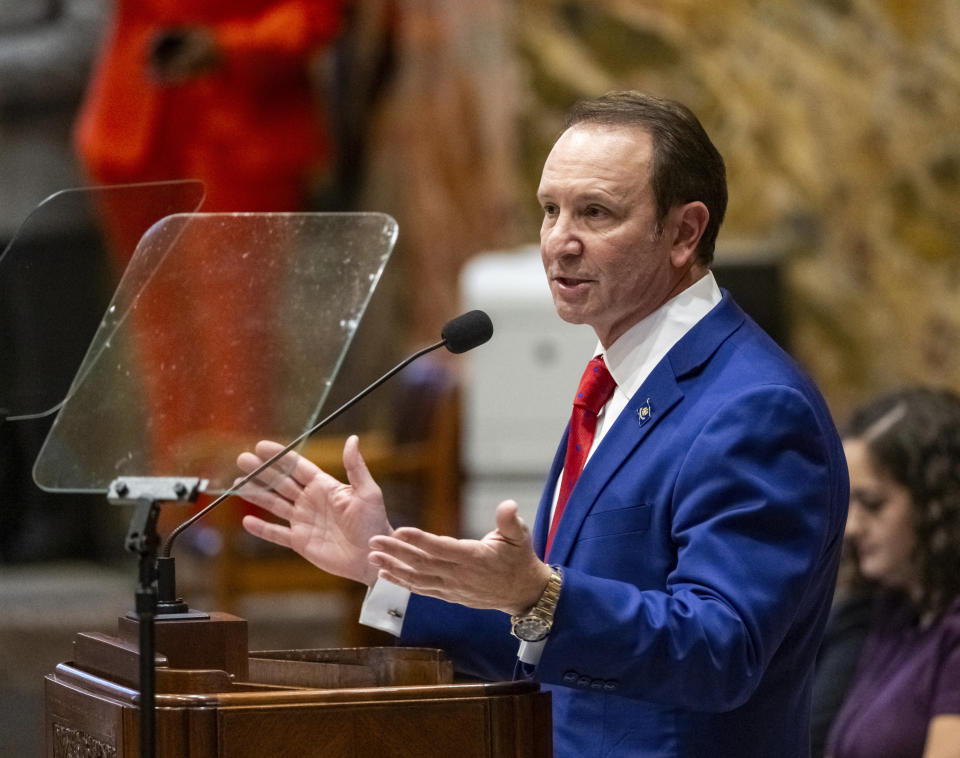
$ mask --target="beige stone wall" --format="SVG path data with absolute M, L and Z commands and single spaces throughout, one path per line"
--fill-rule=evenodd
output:
M 542 160 L 557 130 L 561 111 L 577 97 L 632 86 L 685 101 L 698 113 L 727 160 L 731 202 L 722 238 L 730 249 L 741 249 L 743 239 L 784 254 L 794 352 L 816 377 L 836 414 L 842 419 L 853 405 L 880 389 L 920 381 L 960 387 L 960 4 L 953 0 L 843 0 L 751 2 L 747 0 L 520 0 L 516 31 L 523 98 L 523 164 L 527 195 L 531 197 Z

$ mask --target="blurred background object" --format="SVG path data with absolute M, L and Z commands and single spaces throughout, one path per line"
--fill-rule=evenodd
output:
M 67 385 L 78 365 L 49 358 L 65 347 L 61 344 L 38 344 L 42 331 L 36 328 L 42 317 L 32 300 L 31 289 L 47 286 L 50 268 L 20 269 L 26 276 L 15 281 L 3 267 L 4 252 L 34 207 L 52 193 L 84 183 L 71 147 L 70 134 L 103 24 L 106 4 L 101 0 L 26 0 L 0 3 L 0 356 L 0 408 L 25 383 Z M 49 426 L 50 418 L 16 423 L 0 423 L 0 562 L 24 562 L 68 558 L 98 559 L 104 557 L 102 506 L 90 498 L 57 499 L 41 493 L 31 480 L 30 469 Z M 60 259 L 70 274 L 61 280 L 81 284 L 62 296 L 70 298 L 77 324 L 95 324 L 100 319 L 94 304 L 109 281 L 92 227 L 93 219 L 80 212 L 64 212 L 49 216 L 19 251 L 27 259 L 33 250 L 73 250 Z
M 328 170 L 332 151 L 325 115 L 324 94 L 314 87 L 311 75 L 314 58 L 323 55 L 342 28 L 342 0 L 242 0 L 238 2 L 131 2 L 115 0 L 106 33 L 78 118 L 75 136 L 77 149 L 89 178 L 102 185 L 190 178 L 203 181 L 207 193 L 203 209 L 208 212 L 295 211 L 305 209 L 310 183 Z

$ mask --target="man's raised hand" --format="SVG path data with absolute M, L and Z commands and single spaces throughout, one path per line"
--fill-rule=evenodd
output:
M 551 568 L 539 560 L 534 551 L 529 530 L 518 514 L 516 502 L 507 500 L 498 505 L 496 516 L 496 528 L 480 540 L 462 539 L 435 535 L 410 527 L 402 527 L 389 534 L 374 536 L 370 542 L 370 562 L 380 569 L 380 577 L 405 587 L 414 592 L 471 607 L 496 609 L 515 614 L 525 612 L 539 599 L 551 575 Z
M 370 585 L 376 581 L 377 569 L 368 562 L 370 539 L 375 536 L 392 534 L 393 530 L 387 519 L 381 490 L 370 474 L 360 454 L 358 438 L 354 435 L 348 438 L 344 446 L 343 461 L 348 483 L 342 483 L 305 458 L 293 452 L 288 453 L 239 490 L 240 496 L 266 510 L 282 521 L 278 524 L 252 515 L 244 516 L 242 527 L 252 535 L 293 550 L 324 571 Z M 242 453 L 238 458 L 238 466 L 246 475 L 283 449 L 277 442 L 263 441 L 256 445 L 255 451 Z

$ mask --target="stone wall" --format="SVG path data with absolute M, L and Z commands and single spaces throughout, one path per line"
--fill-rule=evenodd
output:
M 576 98 L 618 88 L 639 88 L 684 101 L 697 112 L 727 160 L 731 199 L 719 254 L 760 248 L 780 252 L 786 276 L 792 350 L 817 378 L 837 416 L 843 418 L 852 406 L 883 388 L 919 381 L 960 387 L 960 80 L 960 5 L 954 0 L 837 0 L 765 2 L 742 0 L 520 0 L 515 30 L 521 73 L 524 194 L 532 198 L 542 161 L 557 131 L 562 111 Z M 531 230 L 536 229 L 536 209 L 531 205 Z

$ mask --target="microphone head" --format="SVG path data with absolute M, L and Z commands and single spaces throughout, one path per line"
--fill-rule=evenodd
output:
M 446 348 L 451 352 L 457 354 L 468 351 L 486 342 L 491 338 L 493 331 L 493 325 L 488 315 L 480 310 L 473 310 L 457 317 L 446 323 L 441 332 L 441 336 Z

